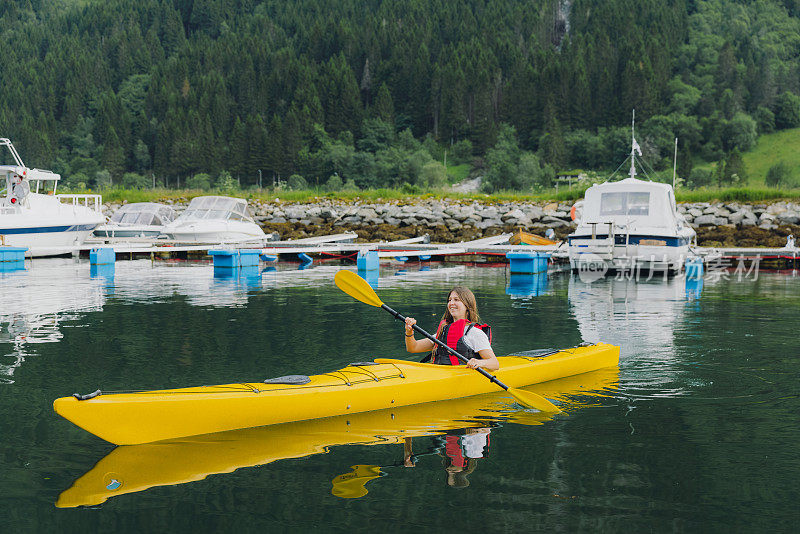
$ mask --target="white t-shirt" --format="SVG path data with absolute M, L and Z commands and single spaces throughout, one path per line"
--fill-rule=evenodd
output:
M 491 348 L 490 342 L 485 332 L 479 328 L 472 326 L 464 337 L 465 344 L 472 350 L 476 352 L 486 349 Z

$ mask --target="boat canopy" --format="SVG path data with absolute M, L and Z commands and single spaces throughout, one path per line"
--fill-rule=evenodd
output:
M 586 191 L 581 220 L 581 224 L 613 222 L 618 223 L 633 222 L 640 226 L 674 228 L 679 219 L 672 186 L 666 184 L 639 180 L 634 178 L 629 178 L 616 182 L 612 182 L 594 185 Z
M 186 210 L 175 220 L 180 222 L 195 220 L 253 220 L 249 213 L 246 200 L 236 198 L 220 196 L 204 196 L 193 198 Z
M 110 217 L 110 222 L 122 225 L 151 225 L 158 226 L 167 224 L 174 219 L 174 210 L 169 206 L 163 204 L 149 203 L 135 203 L 123 205 Z

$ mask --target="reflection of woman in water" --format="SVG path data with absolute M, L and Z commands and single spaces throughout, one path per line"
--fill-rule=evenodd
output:
M 444 436 L 444 464 L 447 475 L 446 482 L 450 487 L 462 488 L 470 485 L 467 476 L 473 472 L 477 466 L 477 460 L 485 457 L 489 442 L 490 428 L 468 428 L 463 431 L 449 432 Z M 462 432 L 465 434 L 458 435 Z
M 470 428 L 459 430 L 451 430 L 442 435 L 434 437 L 436 447 L 432 450 L 443 457 L 443 463 L 447 474 L 446 481 L 450 487 L 466 487 L 470 485 L 467 476 L 475 470 L 478 460 L 486 457 L 488 452 L 490 428 Z M 412 450 L 412 438 L 404 438 L 404 467 L 415 467 L 417 457 Z
M 447 475 L 446 480 L 447 484 L 452 487 L 466 487 L 470 485 L 466 475 L 471 474 L 477 466 L 477 460 L 485 457 L 488 450 L 490 428 L 469 428 L 462 430 L 452 430 L 441 436 L 437 436 L 435 440 L 438 446 L 434 449 L 442 456 Z M 404 438 L 404 459 L 403 466 L 408 467 L 415 467 L 417 458 L 412 451 L 412 438 Z

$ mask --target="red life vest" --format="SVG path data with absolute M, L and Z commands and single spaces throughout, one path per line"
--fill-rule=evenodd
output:
M 478 357 L 478 354 L 468 346 L 464 340 L 464 337 L 470 329 L 474 327 L 483 330 L 492 343 L 491 327 L 487 324 L 468 323 L 464 318 L 449 324 L 440 323 L 439 331 L 436 337 L 448 346 L 463 355 L 468 359 Z M 460 365 L 463 363 L 455 356 L 442 347 L 436 346 L 432 356 L 432 363 L 442 365 Z

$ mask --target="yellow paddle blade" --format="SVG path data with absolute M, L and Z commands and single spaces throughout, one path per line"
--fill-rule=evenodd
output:
M 377 307 L 381 307 L 383 303 L 369 284 L 362 278 L 352 271 L 345 270 L 341 270 L 336 273 L 334 281 L 338 288 L 352 297 L 364 303 Z
M 536 409 L 543 412 L 560 412 L 561 410 L 544 397 L 533 392 L 509 388 L 507 391 L 522 405 Z

